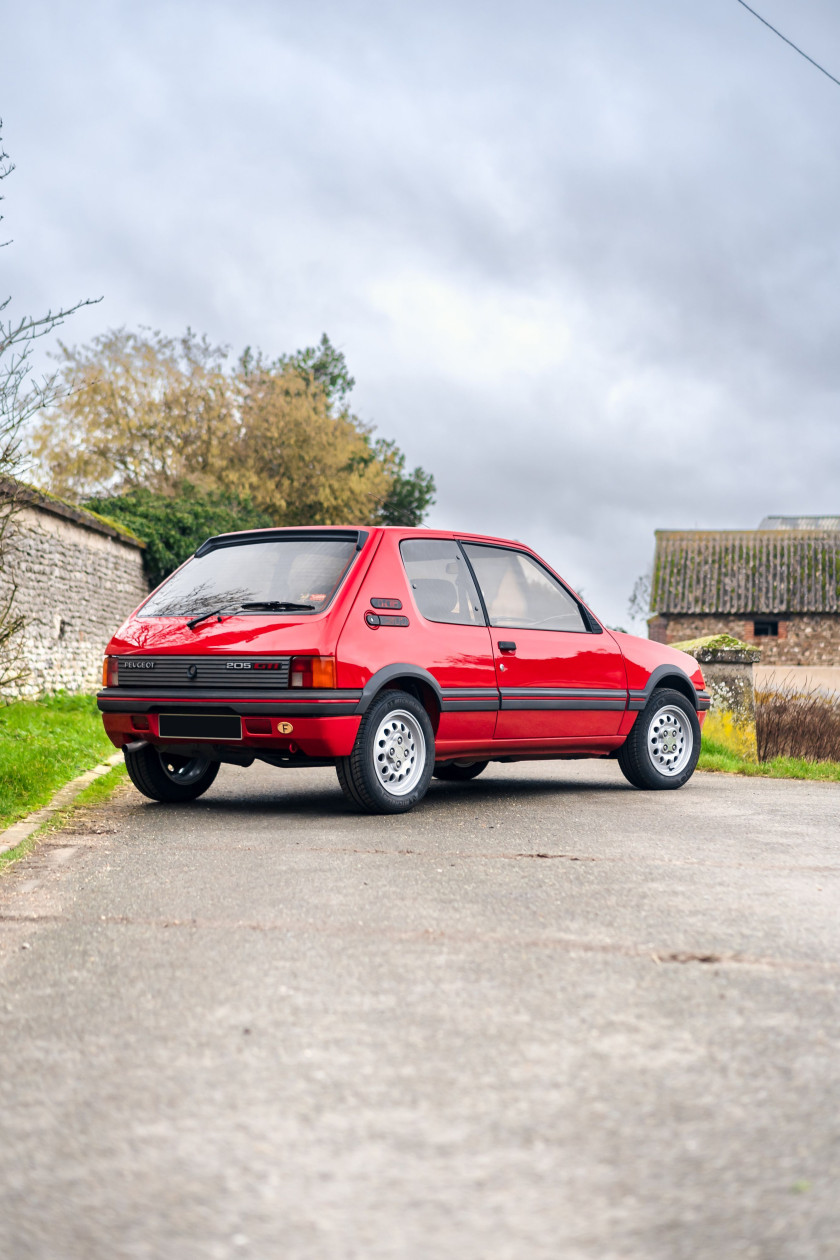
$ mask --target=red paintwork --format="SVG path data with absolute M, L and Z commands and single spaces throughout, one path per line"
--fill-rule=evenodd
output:
M 621 632 L 616 631 L 611 633 L 623 655 L 627 671 L 627 685 L 631 688 L 643 688 L 650 674 L 660 665 L 670 663 L 681 669 L 701 690 L 704 685 L 701 668 L 693 657 L 674 648 L 649 640 Z
M 443 687 L 496 687 L 496 681 L 488 627 L 429 623 L 417 611 L 399 551 L 399 541 L 405 537 L 430 536 L 430 531 L 387 530 L 355 601 L 337 643 L 338 687 L 362 687 L 377 670 L 393 663 L 417 664 L 428 670 Z M 438 713 L 436 708 L 433 717 L 438 751 L 449 750 L 452 741 L 465 741 L 471 747 L 493 741 L 496 712 Z M 372 597 L 398 598 L 402 604 L 402 613 L 409 617 L 410 627 L 369 627 L 364 619 Z M 431 537 L 453 537 L 448 534 L 435 531 Z
M 522 687 L 560 687 L 580 689 L 591 687 L 622 689 L 626 687 L 626 674 L 621 653 L 608 630 L 601 635 L 555 631 L 492 628 L 491 633 L 499 687 L 503 688 Z M 499 711 L 496 729 L 496 739 L 568 738 L 617 735 L 622 712 L 586 710 L 507 711 Z M 516 641 L 516 653 L 500 651 L 498 642 Z
M 348 756 L 352 750 L 361 720 L 360 716 L 333 716 L 327 719 L 296 716 L 293 721 L 293 734 L 282 737 L 275 728 L 282 718 L 272 718 L 273 735 L 250 735 L 243 729 L 243 738 L 236 742 L 236 746 L 294 753 L 297 749 L 311 757 L 330 758 Z M 102 713 L 106 733 L 116 747 L 142 739 L 158 743 L 157 714 L 149 714 L 150 730 L 135 728 L 130 713 Z M 179 699 L 176 707 L 183 712 L 185 702 Z M 174 746 L 178 741 L 165 740 L 166 746 Z
M 701 668 L 694 658 L 672 647 L 622 632 L 611 632 L 623 656 L 627 672 L 627 687 L 633 689 L 640 689 L 644 687 L 652 672 L 661 665 L 672 665 L 687 675 L 698 691 L 703 690 L 705 685 Z M 706 712 L 699 712 L 698 717 L 701 727 L 705 719 Z
M 362 689 L 379 669 L 399 663 L 426 669 L 442 688 L 599 688 L 621 693 L 644 688 L 654 668 L 668 664 L 703 688 L 702 672 L 694 659 L 661 644 L 605 629 L 603 635 L 434 623 L 423 618 L 416 607 L 398 547 L 401 539 L 431 538 L 502 543 L 539 558 L 529 547 L 501 539 L 444 531 L 374 528 L 331 605 L 323 613 L 231 616 L 206 621 L 191 631 L 184 618 L 128 618 L 108 644 L 106 654 L 200 656 L 309 655 L 335 656 L 337 689 Z M 573 755 L 603 756 L 621 745 L 636 717 L 631 709 L 548 709 L 441 712 L 430 689 L 424 697 L 433 723 L 437 756 L 534 757 Z M 290 744 L 311 757 L 334 758 L 350 754 L 361 717 L 330 714 L 330 692 L 316 698 L 325 716 L 290 717 L 294 732 L 282 736 L 275 728 L 285 702 L 278 702 L 270 734 L 244 736 L 236 745 L 289 752 Z M 118 747 L 142 737 L 157 743 L 157 717 L 152 713 L 148 732 L 133 728 L 130 713 L 108 713 L 102 715 L 109 737 Z M 373 598 L 399 600 L 410 625 L 371 627 L 365 619 Z M 175 702 L 155 693 L 152 685 L 131 698 L 173 708 Z M 177 708 L 206 706 L 210 711 L 224 702 L 178 697 Z M 243 705 L 265 702 L 244 692 L 223 697 Z M 498 640 L 515 640 L 516 654 L 498 651 Z M 289 704 L 297 698 L 290 688 Z

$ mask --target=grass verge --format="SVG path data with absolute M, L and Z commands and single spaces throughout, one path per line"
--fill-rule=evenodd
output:
M 78 810 L 99 805 L 109 798 L 116 788 L 127 780 L 127 773 L 124 766 L 118 765 L 96 779 L 79 793 L 70 805 L 48 818 L 41 827 L 14 849 L 0 855 L 0 876 L 8 865 L 19 860 L 32 850 L 47 831 L 53 831 L 65 826 Z
M 46 804 L 58 789 L 78 775 L 98 764 L 115 750 L 105 733 L 94 696 L 62 694 L 64 693 L 34 701 L 21 701 L 0 707 L 0 829 L 5 828 L 30 812 Z
M 724 743 L 708 738 L 704 734 L 697 768 L 701 770 L 740 774 L 750 776 L 840 782 L 840 763 L 828 761 L 814 761 L 803 758 L 779 757 L 763 762 L 745 757 Z

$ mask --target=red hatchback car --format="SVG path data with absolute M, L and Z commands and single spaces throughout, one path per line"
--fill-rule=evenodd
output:
M 210 538 L 130 616 L 108 645 L 98 701 L 111 742 L 123 750 L 129 775 L 141 793 L 160 801 L 190 801 L 210 787 L 222 762 L 246 766 L 258 760 L 280 767 L 334 765 L 344 794 L 358 809 L 378 813 L 403 813 L 423 799 L 433 775 L 446 780 L 471 780 L 492 761 L 611 756 L 636 788 L 679 788 L 690 778 L 699 756 L 700 727 L 710 702 L 695 660 L 666 646 L 607 629 L 551 568 L 524 544 L 488 537 L 413 528 L 322 528 L 246 531 Z

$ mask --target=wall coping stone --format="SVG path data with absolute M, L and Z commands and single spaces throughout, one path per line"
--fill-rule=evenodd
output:
M 761 659 L 761 649 L 752 646 L 726 633 L 722 633 L 684 642 L 669 644 L 669 646 L 693 656 L 701 664 L 738 664 L 749 665 L 758 664 Z
M 105 517 L 59 498 L 45 491 L 13 479 L 0 478 L 0 499 L 9 498 L 73 522 L 85 528 L 104 534 L 128 545 L 145 550 L 146 544 L 130 530 Z

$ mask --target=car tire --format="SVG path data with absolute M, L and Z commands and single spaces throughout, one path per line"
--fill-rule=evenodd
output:
M 618 752 L 617 759 L 625 778 L 635 787 L 647 790 L 674 790 L 683 786 L 693 774 L 700 754 L 701 731 L 697 715 L 691 703 L 682 693 L 672 689 L 661 688 L 654 691 L 646 706 L 639 714 L 624 744 Z
M 352 753 L 337 763 L 337 776 L 345 795 L 352 804 L 367 813 L 384 814 L 404 813 L 413 808 L 427 792 L 434 768 L 434 735 L 430 719 L 423 705 L 414 697 L 403 691 L 387 690 L 378 695 L 363 716 Z
M 463 782 L 468 781 L 476 777 L 484 771 L 489 763 L 487 760 L 466 763 L 460 762 L 439 763 L 434 766 L 434 778 L 446 781 Z
M 134 750 L 123 749 L 127 772 L 136 788 L 148 798 L 161 802 L 174 803 L 192 801 L 204 793 L 216 778 L 220 764 L 201 757 L 185 757 L 148 744 L 142 748 Z

